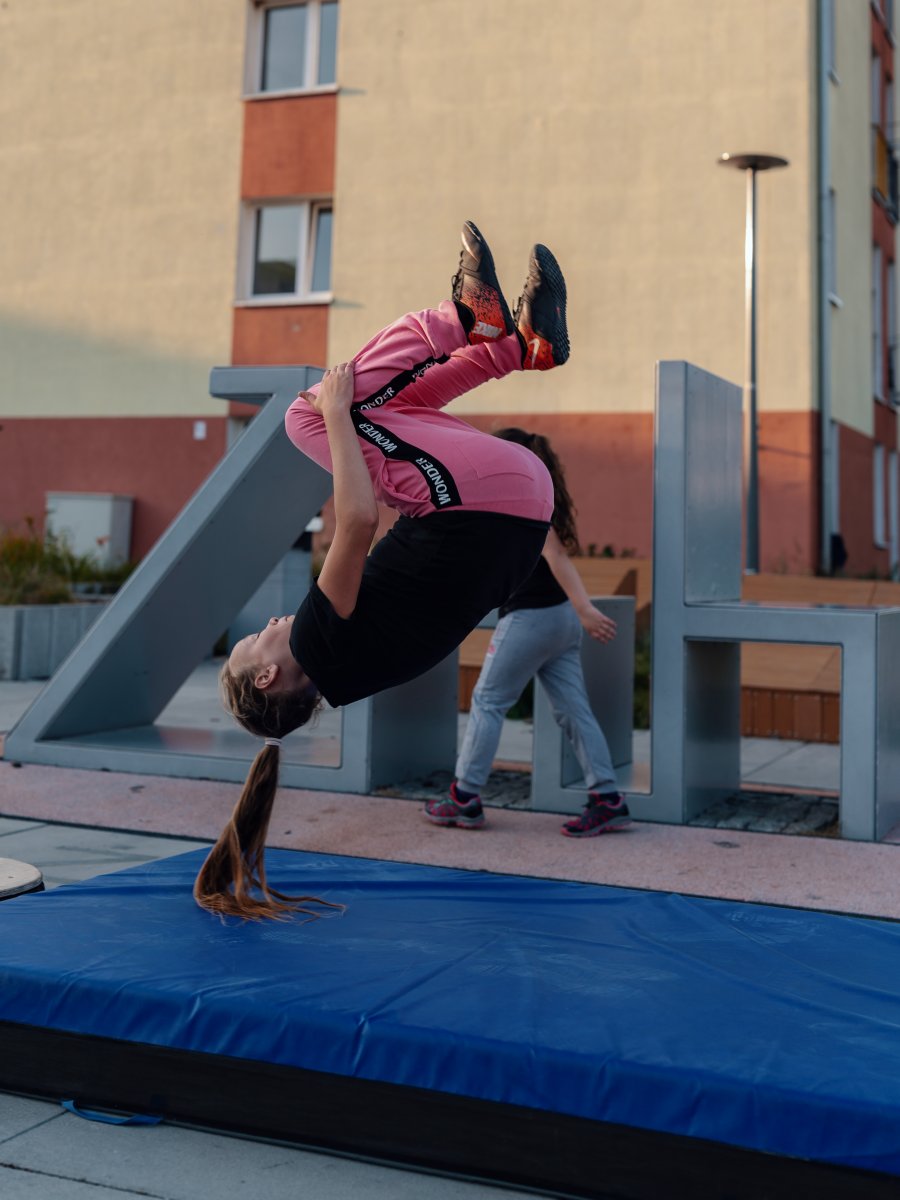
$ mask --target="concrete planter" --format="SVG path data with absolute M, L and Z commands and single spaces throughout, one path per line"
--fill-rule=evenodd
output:
M 76 645 L 109 600 L 99 600 L 86 603 L 22 606 L 0 606 L 0 680 L 48 679 Z

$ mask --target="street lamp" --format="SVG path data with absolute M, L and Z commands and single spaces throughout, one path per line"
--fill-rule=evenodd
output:
M 758 172 L 787 166 L 788 160 L 777 156 L 755 153 L 731 154 L 725 153 L 717 160 L 721 164 L 747 172 L 746 202 L 745 263 L 745 368 L 744 403 L 745 425 L 744 454 L 746 489 L 746 571 L 751 574 L 759 572 L 759 504 L 756 351 L 756 178 Z

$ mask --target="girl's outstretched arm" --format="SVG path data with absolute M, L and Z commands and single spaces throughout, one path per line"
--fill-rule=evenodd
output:
M 354 394 L 353 363 L 345 363 L 327 371 L 317 395 L 308 394 L 309 403 L 323 416 L 333 465 L 335 526 L 334 536 L 318 579 L 318 585 L 338 615 L 345 618 L 350 616 L 355 608 L 364 566 L 378 523 L 378 512 L 372 483 L 350 412 Z
M 542 553 L 551 571 L 573 605 L 583 627 L 590 636 L 601 642 L 611 641 L 615 635 L 616 629 L 615 622 L 600 613 L 592 604 L 579 574 L 555 531 L 551 527 Z

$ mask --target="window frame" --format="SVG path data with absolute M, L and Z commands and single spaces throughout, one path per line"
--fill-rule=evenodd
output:
M 307 81 L 316 79 L 319 60 L 322 0 L 251 0 L 248 10 L 243 100 L 262 100 L 304 95 L 330 94 L 338 91 L 337 79 L 329 83 L 307 83 L 289 88 L 265 90 L 261 87 L 263 82 L 266 14 L 272 9 L 303 6 L 307 8 L 309 15 L 307 34 L 306 59 L 304 75 Z
M 236 307 L 257 307 L 323 305 L 332 304 L 333 290 L 312 292 L 311 285 L 318 215 L 325 210 L 334 213 L 334 206 L 332 197 L 293 197 L 251 199 L 242 204 L 240 239 L 241 247 L 238 259 L 238 271 Z M 298 221 L 295 291 L 254 294 L 253 290 L 256 262 L 258 215 L 262 209 L 298 206 L 301 210 Z M 329 277 L 333 261 L 333 253 L 329 266 Z

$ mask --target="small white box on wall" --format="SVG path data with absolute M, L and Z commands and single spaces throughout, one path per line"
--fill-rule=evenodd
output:
M 125 562 L 130 555 L 133 497 L 99 493 L 49 492 L 46 498 L 46 531 L 64 539 L 75 553 L 92 555 L 102 567 L 113 567 Z

